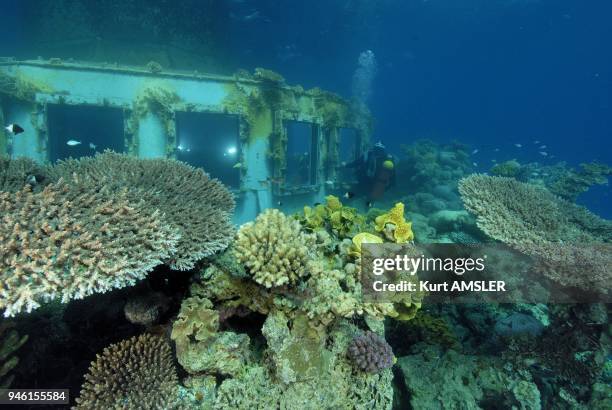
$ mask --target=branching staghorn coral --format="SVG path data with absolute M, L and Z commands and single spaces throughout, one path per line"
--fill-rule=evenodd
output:
M 232 195 L 217 179 L 212 179 L 202 170 L 178 161 L 163 159 L 140 159 L 126 155 L 107 151 L 94 157 L 87 157 L 76 160 L 72 159 L 60 162 L 49 170 L 51 177 L 56 179 L 77 174 L 81 181 L 98 186 L 105 186 L 112 190 L 119 191 L 128 188 L 127 197 L 137 201 L 143 200 L 150 209 L 157 209 L 164 213 L 169 223 L 179 231 L 180 237 L 176 251 L 167 263 L 174 269 L 185 270 L 193 268 L 196 262 L 226 248 L 232 240 L 234 232 L 230 219 L 235 203 Z
M 310 249 L 314 244 L 314 236 L 301 232 L 301 227 L 299 222 L 286 216 L 275 208 L 264 212 L 257 217 L 255 221 L 242 225 L 238 232 L 234 251 L 238 260 L 245 265 L 255 282 L 269 288 L 295 284 L 299 278 L 305 275 Z
M 33 193 L 29 185 L 16 193 L 0 192 L 0 309 L 4 309 L 4 315 L 9 317 L 23 311 L 29 312 L 48 300 L 59 299 L 65 303 L 72 299 L 79 299 L 91 294 L 131 285 L 143 278 L 154 267 L 160 264 L 174 252 L 178 237 L 176 230 L 166 224 L 161 213 L 150 209 L 142 202 L 129 201 L 126 191 L 112 191 L 106 188 L 80 184 L 76 178 L 67 182 L 61 181 L 46 186 L 42 192 Z
M 102 351 L 91 364 L 81 389 L 80 395 L 76 400 L 77 405 L 74 409 L 93 410 L 122 409 L 130 410 L 143 409 L 174 409 L 178 407 L 178 379 L 174 365 L 170 346 L 160 337 L 147 334 L 142 334 L 109 346 Z
M 612 222 L 601 219 L 585 209 L 555 196 L 543 187 L 522 183 L 512 178 L 494 177 L 478 174 L 474 174 L 461 180 L 459 184 L 459 189 L 466 208 L 477 216 L 477 224 L 487 235 L 531 256 L 536 257 L 542 272 L 551 279 L 565 286 L 573 286 L 588 291 L 608 292 L 612 277 L 609 267 L 612 262 L 612 257 L 609 244 L 603 244 L 610 241 L 609 233 L 612 228 Z

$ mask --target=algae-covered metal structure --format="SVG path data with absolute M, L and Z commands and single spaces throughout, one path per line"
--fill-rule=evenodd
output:
M 231 187 L 237 196 L 236 223 L 250 220 L 263 210 L 282 202 L 285 208 L 321 201 L 326 192 L 340 188 L 339 177 L 341 162 L 360 154 L 368 142 L 371 120 L 353 114 L 349 103 L 337 95 L 317 88 L 305 90 L 300 86 L 288 86 L 282 76 L 267 69 L 256 69 L 253 74 L 243 71 L 230 76 L 164 70 L 159 64 L 152 62 L 143 67 L 123 66 L 117 64 L 64 61 L 60 59 L 19 61 L 4 57 L 0 62 L 0 118 L 4 124 L 17 123 L 25 129 L 24 133 L 14 136 L 5 131 L 0 136 L 0 153 L 16 157 L 25 156 L 44 164 L 69 156 L 88 155 L 109 148 L 143 158 L 175 158 L 203 167 Z M 102 121 L 94 126 L 119 130 L 91 147 L 91 152 L 75 154 L 62 151 L 69 137 L 86 146 L 85 136 L 70 135 L 70 129 L 61 131 L 53 124 L 63 117 L 80 114 L 75 108 L 90 108 L 114 114 L 100 117 L 121 123 L 112 125 Z M 220 123 L 226 125 L 209 127 L 206 123 Z M 341 158 L 340 152 L 350 152 L 349 157 Z M 218 163 L 209 166 L 209 158 Z M 186 148 L 186 140 L 193 148 Z

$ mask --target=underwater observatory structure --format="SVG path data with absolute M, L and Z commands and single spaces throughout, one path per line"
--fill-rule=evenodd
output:
M 282 76 L 272 71 L 259 68 L 253 73 L 240 71 L 231 76 L 166 70 L 153 61 L 143 67 L 125 66 L 115 64 L 68 61 L 55 58 L 19 61 L 12 58 L 0 58 L 0 119 L 3 124 L 18 123 L 24 130 L 23 134 L 13 135 L 4 130 L 0 135 L 0 155 L 31 158 L 40 163 L 54 162 L 69 157 L 90 156 L 107 149 L 143 158 L 174 158 L 202 168 L 212 176 L 219 179 L 235 193 L 237 203 L 234 223 L 241 223 L 254 219 L 262 210 L 282 204 L 287 209 L 297 208 L 306 203 L 321 202 L 329 191 L 340 189 L 343 170 L 341 164 L 361 154 L 368 145 L 372 121 L 368 113 L 355 114 L 351 104 L 337 95 L 317 88 L 305 90 L 300 86 L 288 86 Z

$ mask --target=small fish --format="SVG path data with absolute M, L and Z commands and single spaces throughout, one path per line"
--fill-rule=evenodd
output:
M 499 148 L 495 148 L 494 151 L 494 152 L 498 152 L 501 150 Z
M 279 206 L 279 207 L 283 205 L 282 201 L 277 201 L 276 205 Z
M 474 162 L 471 164 L 475 167 L 476 167 L 479 165 L 475 162 Z
M 73 139 L 69 140 L 65 143 L 69 146 L 76 146 L 81 144 L 81 141 L 71 140 Z
M 347 191 L 343 196 L 344 198 L 349 199 L 350 199 L 354 197 L 354 193 L 349 191 Z
M 538 152 L 543 156 L 548 156 L 548 153 L 543 151 Z
M 545 145 L 543 145 L 539 147 L 539 149 L 543 149 L 542 150 L 547 148 L 547 146 Z
M 89 144 L 89 148 L 93 150 L 94 150 L 98 147 L 96 145 L 90 142 Z
M 190 148 L 186 147 L 181 144 L 179 144 L 176 149 L 181 152 L 190 152 Z
M 326 183 L 324 184 L 329 185 L 334 185 L 334 181 L 328 180 L 324 182 Z
M 518 148 L 522 148 L 522 144 L 518 143 L 514 144 L 514 146 Z
M 237 163 L 232 166 L 232 168 L 237 169 L 239 169 L 243 167 L 243 164 L 240 162 Z
M 540 141 L 538 140 L 534 140 L 533 143 L 536 144 L 540 144 Z
M 314 205 L 314 207 L 316 207 L 322 204 L 319 202 L 315 202 Z
M 15 123 L 14 123 L 5 127 L 5 130 L 14 135 L 17 135 L 24 132 L 24 130 L 22 127 Z
M 366 203 L 366 207 L 369 208 L 370 208 L 374 205 L 373 204 L 371 201 L 367 201 Z
M 478 149 L 474 149 L 472 152 L 472 155 L 474 155 L 478 153 L 480 151 Z
M 491 159 L 491 162 L 495 163 L 498 161 L 495 159 Z
M 30 186 L 35 186 L 38 182 L 35 175 L 30 175 L 27 179 L 27 184 L 32 185 Z

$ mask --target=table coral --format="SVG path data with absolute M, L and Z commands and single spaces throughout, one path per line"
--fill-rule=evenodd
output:
M 105 186 L 118 192 L 128 188 L 127 196 L 132 200 L 143 201 L 152 209 L 158 209 L 165 214 L 168 223 L 179 232 L 180 237 L 172 256 L 166 261 L 172 269 L 187 270 L 193 268 L 198 261 L 226 248 L 233 238 L 234 230 L 229 217 L 235 206 L 232 194 L 217 179 L 212 179 L 202 170 L 177 161 L 165 159 L 141 159 L 108 151 L 94 157 L 65 160 L 50 168 L 48 172 L 55 179 L 71 176 L 76 173 L 81 180 L 96 186 Z
M 479 174 L 475 174 L 460 181 L 459 189 L 466 208 L 477 216 L 477 224 L 487 235 L 535 258 L 539 268 L 549 278 L 566 286 L 573 286 L 589 291 L 609 292 L 612 275 L 609 266 L 612 261 L 612 255 L 608 244 L 612 222 L 599 218 L 585 209 L 555 196 L 543 187 L 522 183 L 512 178 L 494 177 Z M 590 275 L 582 275 L 583 271 L 588 271 Z
M 92 294 L 132 285 L 171 255 L 175 248 L 178 236 L 175 230 L 167 224 L 160 213 L 144 206 L 143 202 L 130 202 L 125 191 L 113 192 L 105 188 L 79 184 L 77 179 L 67 182 L 60 182 L 46 186 L 41 193 L 33 193 L 28 185 L 15 194 L 0 191 L 0 212 L 2 219 L 0 226 L 0 307 L 8 318 L 22 311 L 29 312 L 48 300 L 59 299 L 65 303 L 72 299 L 79 299 Z
M 259 215 L 254 222 L 250 222 L 241 226 L 238 232 L 234 251 L 238 260 L 246 266 L 254 281 L 268 288 L 295 284 L 299 278 L 306 274 L 306 265 L 309 259 L 310 248 L 314 245 L 314 236 L 301 232 L 300 223 L 290 218 L 276 209 L 266 211 Z
M 119 408 L 128 410 L 145 409 L 178 409 L 178 379 L 174 365 L 170 346 L 160 337 L 147 334 L 142 334 L 112 345 L 104 349 L 91 364 L 87 373 L 79 396 L 76 400 L 77 405 L 74 409 L 93 410 L 103 410 Z

